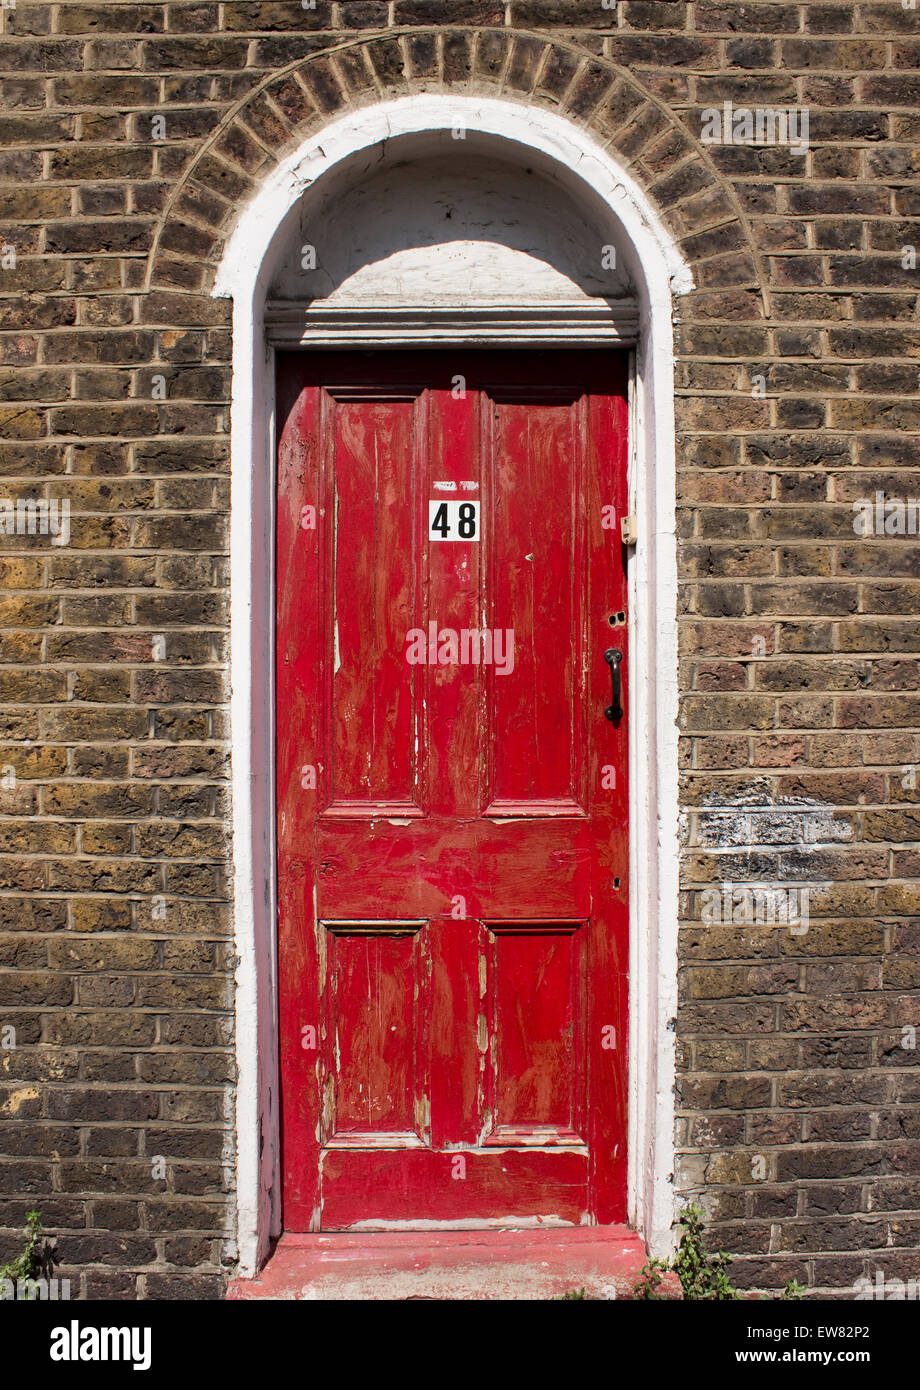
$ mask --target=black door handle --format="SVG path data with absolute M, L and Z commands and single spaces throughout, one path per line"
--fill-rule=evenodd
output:
M 604 651 L 604 660 L 610 665 L 612 682 L 612 703 L 605 710 L 605 715 L 608 720 L 615 721 L 621 718 L 623 713 L 621 702 L 621 672 L 622 652 L 618 649 L 611 648 Z

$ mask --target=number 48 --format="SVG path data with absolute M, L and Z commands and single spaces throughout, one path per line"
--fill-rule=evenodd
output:
M 429 504 L 429 541 L 478 540 L 479 528 L 479 502 L 468 502 L 431 500 Z

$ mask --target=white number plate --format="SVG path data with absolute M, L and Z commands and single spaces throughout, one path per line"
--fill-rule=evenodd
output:
M 435 499 L 429 501 L 429 541 L 478 541 L 480 537 L 480 501 L 468 501 Z

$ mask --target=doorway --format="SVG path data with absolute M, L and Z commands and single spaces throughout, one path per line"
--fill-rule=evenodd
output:
M 630 996 L 628 1220 L 656 1256 L 669 1252 L 673 1211 L 673 1100 L 679 862 L 673 317 L 680 297 L 694 287 L 689 267 L 651 200 L 613 149 L 602 147 L 587 129 L 554 112 L 499 96 L 439 92 L 382 100 L 338 116 L 306 135 L 262 183 L 228 239 L 213 292 L 233 299 L 233 398 L 231 412 L 231 708 L 235 942 L 239 959 L 235 998 L 237 1231 L 240 1275 L 248 1278 L 262 1267 L 282 1226 L 276 819 L 274 710 L 276 429 L 275 356 L 285 345 L 324 350 L 472 343 L 478 346 L 635 349 L 631 402 L 630 512 L 635 515 L 636 543 L 630 559 Z M 618 298 L 579 298 L 579 290 L 534 301 L 528 253 L 502 268 L 501 295 L 488 305 L 471 299 L 460 276 L 451 303 L 431 302 L 425 278 L 395 283 L 389 258 L 348 304 L 272 305 L 271 283 L 322 224 L 327 192 L 366 178 L 385 161 L 397 165 L 439 148 L 456 151 L 453 131 L 466 131 L 465 149 L 514 160 L 522 177 L 541 170 L 549 180 L 548 194 L 600 219 L 595 235 L 579 238 L 584 246 L 616 244 L 634 294 L 632 310 Z M 432 245 L 421 259 L 422 268 L 443 251 Z M 506 229 L 500 220 L 492 238 L 500 246 Z

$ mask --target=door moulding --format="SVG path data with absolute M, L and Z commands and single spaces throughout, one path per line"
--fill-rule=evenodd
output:
M 268 300 L 265 311 L 265 329 L 270 342 L 288 347 L 388 347 L 454 345 L 531 347 L 536 346 L 629 346 L 636 343 L 639 325 L 638 306 L 634 300 L 622 299 L 595 307 L 578 304 L 530 307 L 493 305 L 369 307 L 335 308 L 304 302 Z
M 460 342 L 501 345 L 636 346 L 631 418 L 630 510 L 637 518 L 637 545 L 630 559 L 630 858 L 629 1217 L 654 1255 L 669 1249 L 673 1215 L 674 1077 L 678 902 L 677 607 L 675 450 L 672 297 L 694 288 L 690 271 L 643 189 L 587 131 L 553 112 L 507 100 L 441 93 L 376 103 L 332 121 L 278 165 L 243 211 L 223 253 L 213 294 L 233 298 L 233 395 L 231 411 L 231 701 L 237 1079 L 236 1104 L 238 1272 L 254 1275 L 281 1229 L 273 754 L 273 719 L 274 341 L 328 347 Z M 279 310 L 267 302 L 281 229 L 317 180 L 392 140 L 460 127 L 494 143 L 504 156 L 526 161 L 538 155 L 572 196 L 603 205 L 616 224 L 636 303 L 602 301 L 596 309 L 510 305 L 447 314 L 436 306 L 402 306 L 370 322 L 364 313 L 295 305 Z

